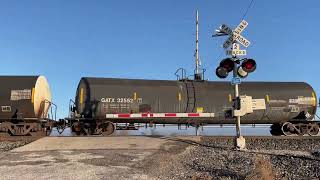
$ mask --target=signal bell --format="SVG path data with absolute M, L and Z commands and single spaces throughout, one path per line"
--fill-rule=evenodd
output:
M 220 78 L 225 78 L 227 77 L 229 72 L 231 72 L 234 68 L 234 61 L 230 58 L 225 58 L 227 59 L 223 59 L 220 63 L 219 67 L 217 67 L 216 71 L 216 75 Z
M 248 76 L 248 72 L 244 71 L 242 67 L 240 65 L 237 70 L 238 75 L 242 78 L 244 78 Z

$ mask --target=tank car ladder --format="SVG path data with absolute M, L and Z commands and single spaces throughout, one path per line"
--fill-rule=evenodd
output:
M 187 98 L 187 104 L 185 112 L 194 112 L 196 100 L 196 96 L 195 91 L 194 82 L 192 81 L 185 81 L 186 86 Z

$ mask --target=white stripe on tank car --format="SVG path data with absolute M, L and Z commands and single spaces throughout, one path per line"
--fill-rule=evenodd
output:
M 195 118 L 210 117 L 214 117 L 214 113 L 140 113 L 136 113 L 132 114 L 106 114 L 106 118 L 164 118 L 162 117 L 169 118 L 178 118 L 176 117 L 183 118 Z

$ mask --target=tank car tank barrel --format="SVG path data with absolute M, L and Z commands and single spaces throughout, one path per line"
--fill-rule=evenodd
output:
M 47 134 L 51 129 L 52 119 L 48 119 L 48 115 L 50 108 L 51 104 L 51 94 L 49 84 L 44 76 L 0 76 L 0 94 L 1 92 L 0 101 L 0 132 L 8 133 L 11 135 L 23 135 L 42 136 Z
M 75 101 L 75 107 L 76 117 L 80 117 L 86 119 L 111 119 L 106 117 L 107 114 L 132 114 L 155 113 L 212 113 L 216 116 L 208 118 L 189 117 L 175 118 L 139 118 L 131 117 L 123 119 L 112 119 L 113 122 L 126 122 L 137 123 L 154 122 L 166 124 L 179 123 L 186 123 L 190 122 L 194 123 L 217 124 L 230 124 L 234 123 L 234 119 L 230 115 L 230 110 L 232 110 L 233 102 L 228 100 L 231 93 L 236 95 L 230 82 L 223 82 L 205 81 L 201 82 L 181 81 L 153 80 L 120 79 L 108 78 L 91 78 L 85 77 L 80 80 L 77 90 Z M 314 92 L 311 86 L 302 82 L 243 82 L 239 88 L 241 95 L 247 95 L 266 103 L 266 110 L 258 110 L 246 115 L 241 118 L 241 123 L 246 124 L 267 124 L 282 123 L 294 119 L 313 119 L 317 108 L 314 104 L 312 93 Z

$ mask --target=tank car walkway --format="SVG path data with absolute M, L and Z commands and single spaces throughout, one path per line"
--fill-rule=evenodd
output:
M 187 147 L 186 143 L 163 138 L 147 137 L 45 137 L 22 147 L 0 154 L 0 179 L 22 179 L 26 180 L 31 179 L 111 179 L 153 179 L 145 174 L 145 170 L 150 165 L 147 163 L 153 161 L 152 157 L 156 155 L 165 157 L 169 154 L 174 154 L 182 151 Z M 186 137 L 192 140 L 200 140 L 200 137 Z

